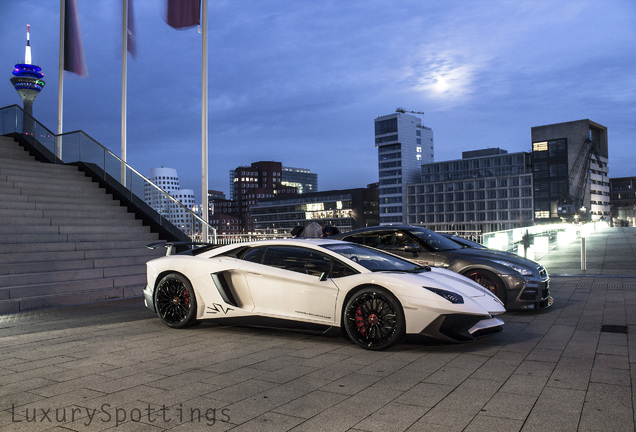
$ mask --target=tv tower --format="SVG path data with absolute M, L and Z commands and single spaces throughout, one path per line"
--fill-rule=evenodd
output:
M 24 133 L 33 133 L 33 114 L 32 110 L 33 102 L 44 86 L 43 75 L 40 67 L 32 64 L 30 41 L 30 25 L 27 24 L 27 41 L 26 45 L 24 63 L 15 65 L 13 72 L 14 77 L 11 78 L 11 82 L 23 101 L 23 106 L 25 115 L 23 121 Z

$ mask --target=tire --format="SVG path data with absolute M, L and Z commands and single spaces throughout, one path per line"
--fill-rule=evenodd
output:
M 463 275 L 483 286 L 499 298 L 506 307 L 507 304 L 507 297 L 504 285 L 498 277 L 493 273 L 489 271 L 480 269 L 466 271 Z
M 382 350 L 390 347 L 397 343 L 404 337 L 406 325 L 403 310 L 397 298 L 386 290 L 378 287 L 367 287 L 356 291 L 349 299 L 344 307 L 342 320 L 345 333 L 354 343 L 366 349 L 373 350 Z
M 196 300 L 193 289 L 188 279 L 182 275 L 175 273 L 170 273 L 161 279 L 155 290 L 155 308 L 160 319 L 164 324 L 172 328 L 185 328 L 196 324 L 196 313 L 197 309 Z

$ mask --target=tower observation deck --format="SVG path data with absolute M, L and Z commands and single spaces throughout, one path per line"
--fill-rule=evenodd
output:
M 27 41 L 24 62 L 15 65 L 13 72 L 14 76 L 10 79 L 12 84 L 20 96 L 23 102 L 25 116 L 23 125 L 25 133 L 33 133 L 33 114 L 32 110 L 33 102 L 46 83 L 42 80 L 43 74 L 40 67 L 32 64 L 31 56 L 30 37 L 30 26 L 27 24 Z

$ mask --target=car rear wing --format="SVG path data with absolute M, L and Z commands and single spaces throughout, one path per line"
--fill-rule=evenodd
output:
M 166 247 L 166 256 L 173 255 L 179 253 L 186 253 L 193 254 L 193 250 L 194 251 L 201 248 L 205 248 L 205 250 L 213 249 L 213 248 L 221 246 L 210 243 L 200 242 L 156 242 L 146 245 L 147 249 L 156 249 L 160 247 Z

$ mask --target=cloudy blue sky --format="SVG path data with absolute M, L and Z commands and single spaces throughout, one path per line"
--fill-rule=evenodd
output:
M 424 112 L 424 123 L 434 131 L 435 161 L 459 159 L 462 151 L 493 147 L 514 151 L 531 151 L 530 127 L 588 118 L 609 128 L 610 177 L 636 176 L 633 147 L 636 143 L 636 0 L 436 0 L 209 0 L 209 188 L 229 192 L 229 169 L 260 160 L 276 160 L 287 166 L 308 168 L 319 175 L 319 190 L 362 187 L 377 180 L 377 158 L 373 133 L 373 118 L 394 112 L 397 107 Z M 128 61 L 128 162 L 145 176 L 152 167 L 163 166 L 177 168 L 183 188 L 201 190 L 201 37 L 196 29 L 176 31 L 164 23 L 165 6 L 163 0 L 133 0 L 137 41 L 137 57 Z M 86 79 L 64 73 L 64 132 L 82 129 L 115 153 L 120 154 L 121 60 L 121 2 L 116 0 L 78 0 L 82 34 L 89 75 Z M 1 0 L 0 5 L 0 59 L 6 73 L 0 106 L 22 103 L 9 82 L 13 65 L 23 60 L 26 24 L 30 24 L 34 63 L 42 67 L 47 84 L 34 105 L 34 117 L 55 132 L 57 127 L 59 0 Z

